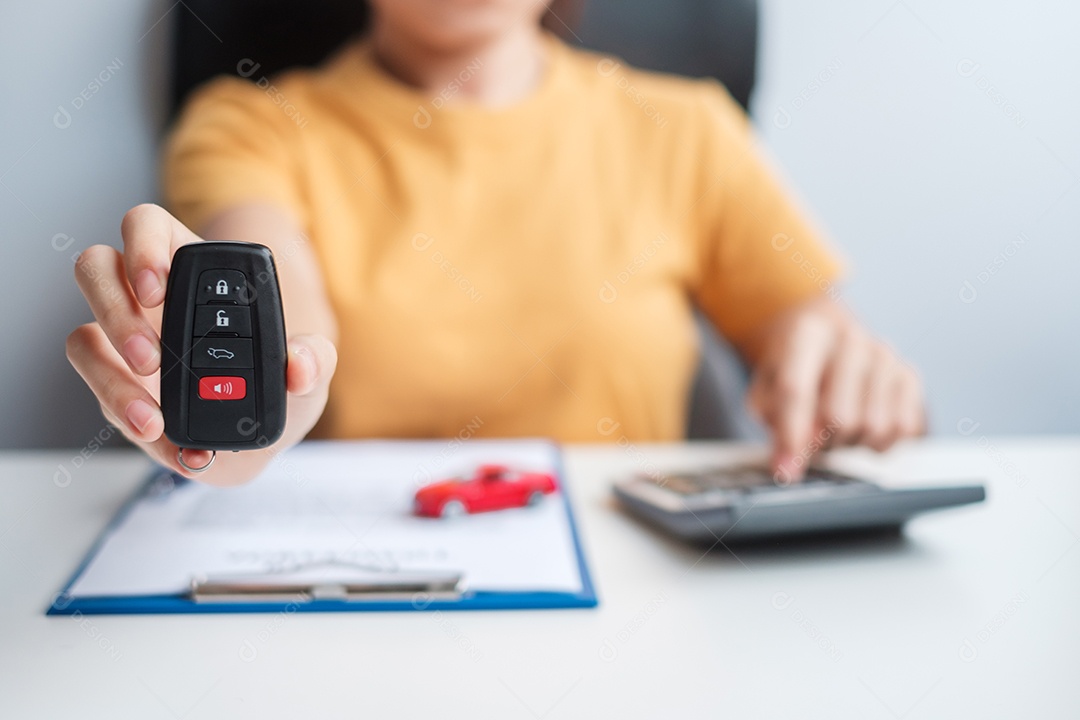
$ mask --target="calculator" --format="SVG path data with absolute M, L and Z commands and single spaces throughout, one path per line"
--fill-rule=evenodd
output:
M 978 482 L 917 487 L 890 487 L 821 467 L 810 468 L 802 482 L 779 483 L 765 466 L 746 464 L 702 469 L 685 472 L 640 474 L 614 484 L 614 494 L 630 513 L 663 530 L 684 539 L 712 543 L 720 539 L 725 542 L 756 541 L 775 537 L 878 530 L 901 527 L 912 516 L 924 512 L 984 501 L 986 487 Z

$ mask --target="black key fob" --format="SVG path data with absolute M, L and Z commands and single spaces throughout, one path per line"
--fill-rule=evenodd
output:
M 184 448 L 207 450 L 250 450 L 266 447 L 281 437 L 286 421 L 286 339 L 280 293 L 272 254 L 268 247 L 254 243 L 206 241 L 184 245 L 175 252 L 168 280 L 162 321 L 161 402 L 167 438 L 181 449 L 180 462 Z

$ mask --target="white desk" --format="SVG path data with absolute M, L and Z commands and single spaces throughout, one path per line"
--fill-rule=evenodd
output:
M 1061 718 L 1080 718 L 1080 549 L 1080 439 L 993 439 L 991 448 L 972 437 L 961 441 L 935 441 L 903 447 L 887 456 L 879 467 L 914 478 L 983 477 L 989 480 L 988 503 L 916 519 L 900 541 L 772 549 L 700 550 L 679 545 L 643 528 L 611 506 L 608 478 L 637 467 L 644 457 L 663 468 L 724 453 L 720 445 L 567 449 L 569 479 L 601 607 L 582 611 L 270 615 L 44 617 L 43 610 L 106 522 L 142 478 L 145 462 L 131 452 L 97 452 L 57 485 L 57 464 L 73 465 L 71 452 L 4 453 L 0 462 L 0 718 L 116 717 L 151 718 L 345 717 L 642 718 Z M 875 462 L 858 452 L 854 462 Z

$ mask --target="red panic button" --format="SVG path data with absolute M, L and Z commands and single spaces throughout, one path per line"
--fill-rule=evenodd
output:
M 226 376 L 207 376 L 199 379 L 199 398 L 207 400 L 236 400 L 243 399 L 246 394 L 246 381 L 244 377 Z

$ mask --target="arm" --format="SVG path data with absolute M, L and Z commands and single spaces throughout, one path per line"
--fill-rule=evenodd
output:
M 697 206 L 703 232 L 700 264 L 702 271 L 694 296 L 715 324 L 739 349 L 752 367 L 748 406 L 769 429 L 773 439 L 772 468 L 781 482 L 800 479 L 812 455 L 821 449 L 844 444 L 865 444 L 882 451 L 898 439 L 923 433 L 925 425 L 921 387 L 916 372 L 885 345 L 871 337 L 844 306 L 833 287 L 841 271 L 837 263 L 755 148 L 755 140 L 746 116 L 722 91 L 704 95 L 705 123 L 700 201 Z
M 98 398 L 105 416 L 132 442 L 165 467 L 190 477 L 176 462 L 177 447 L 166 439 L 159 401 L 161 313 L 172 255 L 180 245 L 202 240 L 160 207 L 142 204 L 127 213 L 122 224 L 123 253 L 107 245 L 94 245 L 82 253 L 75 267 L 76 280 L 97 320 L 76 329 L 67 339 L 67 357 Z M 225 485 L 244 483 L 259 473 L 278 452 L 302 440 L 324 411 L 336 362 L 337 329 L 315 258 L 297 221 L 287 212 L 269 204 L 242 204 L 220 212 L 205 225 L 206 237 L 252 241 L 267 245 L 275 254 L 289 339 L 286 383 L 290 394 L 285 434 L 275 445 L 259 451 L 220 454 L 213 466 L 197 478 L 210 484 Z M 209 453 L 184 453 L 189 464 L 198 467 L 209 460 Z

